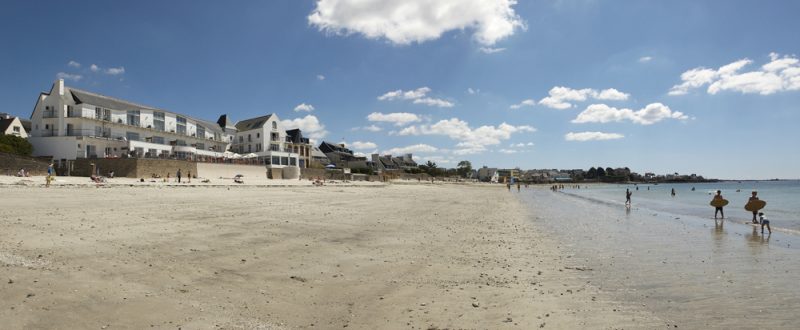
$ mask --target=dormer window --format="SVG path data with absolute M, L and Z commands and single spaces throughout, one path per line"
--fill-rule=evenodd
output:
M 273 121 L 272 124 L 272 128 L 273 130 L 277 130 L 277 122 Z

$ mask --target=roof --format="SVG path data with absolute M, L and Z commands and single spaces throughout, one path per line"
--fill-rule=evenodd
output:
M 236 123 L 235 126 L 238 131 L 245 131 L 259 128 L 263 127 L 264 123 L 269 120 L 272 115 L 263 116 L 244 120 L 243 120 Z
M 75 101 L 76 104 L 80 104 L 84 103 L 106 108 L 109 108 L 119 110 L 136 110 L 147 109 L 158 110 L 157 108 L 151 107 L 130 102 L 106 96 L 93 93 L 72 88 L 69 88 L 69 91 Z
M 10 117 L 12 118 L 4 119 L 0 119 L 0 135 L 2 134 L 1 132 L 5 132 L 8 128 L 14 121 L 17 118 L 15 117 Z

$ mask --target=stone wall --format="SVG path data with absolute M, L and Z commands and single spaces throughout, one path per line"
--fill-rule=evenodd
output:
M 46 160 L 0 152 L 0 175 L 8 175 L 15 176 L 19 171 L 22 168 L 31 175 L 47 175 L 47 168 L 49 164 Z
M 100 158 L 96 159 L 76 159 L 73 163 L 70 175 L 75 176 L 91 176 L 92 164 L 95 164 L 96 171 L 103 176 L 109 176 L 110 171 L 114 171 L 115 177 L 143 178 L 150 178 L 156 175 L 161 177 L 165 177 L 169 174 L 170 177 L 174 178 L 178 169 L 180 169 L 183 177 L 188 177 L 190 171 L 194 177 L 197 173 L 197 167 L 195 162 L 180 160 L 152 159 L 118 158 L 109 159 Z

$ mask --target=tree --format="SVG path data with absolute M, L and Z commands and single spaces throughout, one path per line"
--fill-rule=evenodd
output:
M 602 178 L 606 176 L 606 172 L 605 171 L 602 167 L 598 167 L 596 172 L 597 176 L 597 178 Z
M 591 167 L 588 171 L 586 177 L 586 178 L 590 179 L 593 179 L 597 177 L 597 170 L 595 167 Z
M 467 161 L 468 160 L 463 160 L 458 163 L 457 168 L 457 172 L 459 176 L 463 177 L 467 177 L 467 176 L 472 170 L 471 162 Z
M 605 175 L 608 176 L 615 176 L 615 171 L 611 167 L 607 167 L 605 170 Z
M 29 156 L 32 154 L 33 148 L 27 139 L 12 135 L 0 135 L 0 151 L 24 156 Z

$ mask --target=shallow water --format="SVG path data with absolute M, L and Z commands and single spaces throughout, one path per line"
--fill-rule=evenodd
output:
M 796 328 L 800 321 L 800 316 L 796 312 L 800 304 L 800 237 L 791 233 L 774 231 L 772 235 L 761 235 L 760 228 L 737 221 L 716 221 L 705 214 L 701 217 L 686 214 L 689 207 L 676 214 L 659 210 L 670 203 L 657 204 L 655 208 L 646 208 L 643 196 L 635 193 L 634 206 L 630 209 L 624 208 L 624 186 L 619 201 L 606 199 L 602 191 L 576 194 L 573 190 L 554 192 L 544 189 L 525 189 L 519 193 L 520 198 L 531 207 L 534 224 L 563 243 L 567 251 L 571 251 L 570 262 L 587 270 L 594 284 L 616 295 L 622 300 L 640 303 L 670 325 L 677 325 L 682 328 Z M 670 187 L 666 186 L 650 192 L 666 191 L 668 200 Z M 690 188 L 678 191 L 678 195 L 687 195 Z
M 704 218 L 714 218 L 714 208 L 708 204 L 717 190 L 721 190 L 723 197 L 731 202 L 723 209 L 728 220 L 745 223 L 752 219 L 752 213 L 743 209 L 753 190 L 758 191 L 758 198 L 767 201 L 767 206 L 762 210 L 770 221 L 772 227 L 782 231 L 792 232 L 800 235 L 800 181 L 792 180 L 782 181 L 730 181 L 713 183 L 645 184 L 608 184 L 582 185 L 580 189 L 564 189 L 563 192 L 616 205 L 624 205 L 626 188 L 633 191 L 632 201 L 635 206 L 682 215 L 689 215 Z M 670 189 L 675 189 L 676 195 L 672 198 Z

